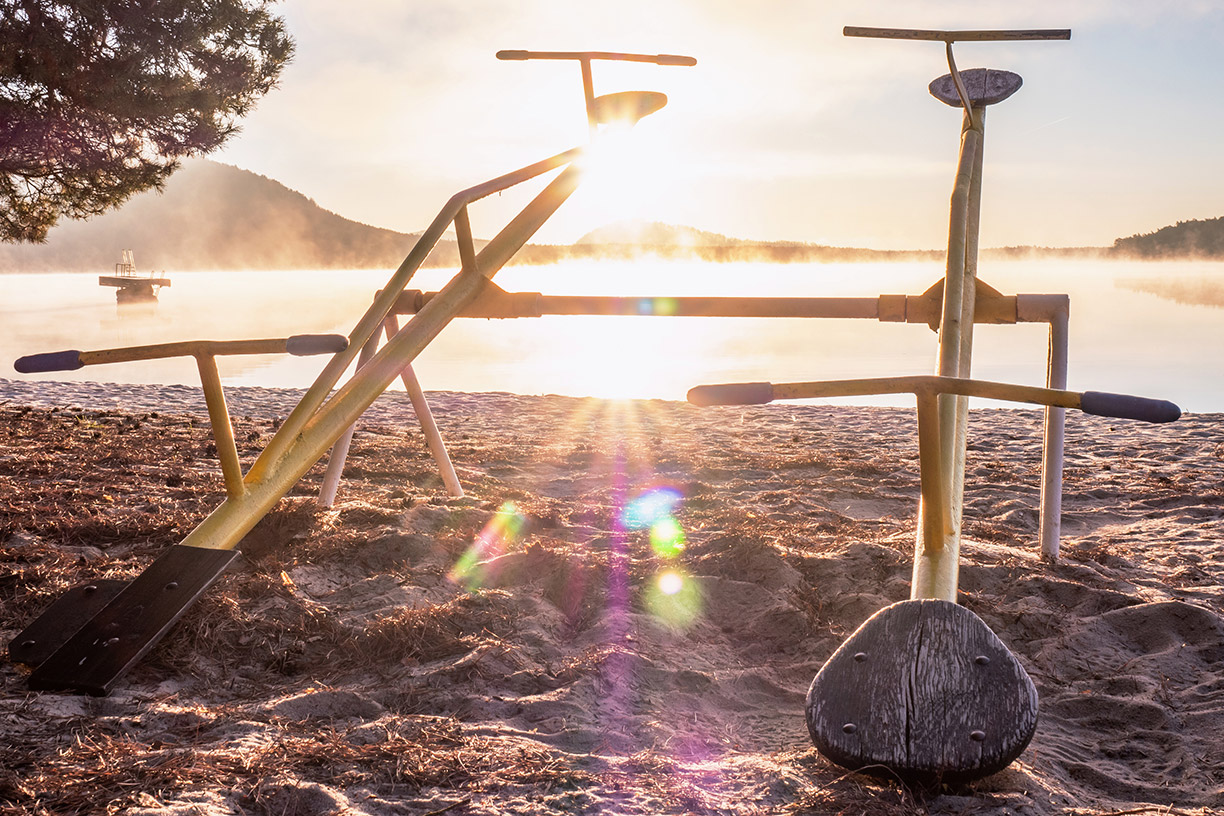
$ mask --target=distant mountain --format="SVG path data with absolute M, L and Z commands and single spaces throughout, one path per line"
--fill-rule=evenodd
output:
M 576 241 L 576 245 L 684 246 L 726 246 L 746 243 L 727 236 L 690 227 L 643 221 L 622 221 L 602 227 L 586 234 Z
M 1147 259 L 1171 258 L 1186 259 L 1224 259 L 1224 217 L 1205 220 L 1178 221 L 1175 225 L 1164 227 L 1154 232 L 1116 239 L 1110 254 Z
M 631 257 L 645 252 L 656 256 L 694 259 L 714 262 L 759 261 L 780 263 L 799 262 L 855 261 L 929 259 L 942 256 L 942 251 L 924 250 L 880 250 L 840 247 L 789 241 L 759 241 L 740 239 L 685 226 L 643 221 L 624 221 L 602 227 L 585 235 L 569 248 L 526 247 L 524 251 L 525 262 L 542 262 L 547 248 L 560 255 L 562 250 L 575 257 Z
M 322 208 L 305 196 L 269 178 L 216 162 L 200 160 L 188 162 L 167 181 L 163 192 L 140 193 L 120 209 L 85 221 L 64 221 L 53 229 L 43 245 L 0 245 L 0 271 L 109 270 L 123 249 L 133 249 L 139 270 L 346 268 L 394 268 L 404 259 L 417 237 L 352 221 Z M 443 242 L 431 260 L 440 264 L 458 262 L 454 242 Z
M 0 245 L 0 272 L 109 271 L 124 249 L 133 249 L 140 271 L 207 269 L 313 269 L 396 268 L 419 237 L 352 221 L 322 208 L 306 196 L 264 176 L 206 160 L 189 161 L 169 179 L 163 192 L 142 193 L 118 210 L 84 221 L 65 221 L 51 231 L 43 245 Z M 826 262 L 940 259 L 945 250 L 888 251 L 780 241 L 750 241 L 680 225 L 628 220 L 604 226 L 585 235 L 572 245 L 527 245 L 512 259 L 514 264 L 545 264 L 577 259 L 627 259 L 647 254 L 657 257 L 709 261 Z M 1224 217 L 1202 221 L 1187 221 L 1146 234 L 1117 239 L 1111 248 L 1008 247 L 982 250 L 983 258 L 1048 257 L 1224 258 Z M 458 252 L 453 240 L 443 240 L 436 248 L 425 265 L 458 267 Z

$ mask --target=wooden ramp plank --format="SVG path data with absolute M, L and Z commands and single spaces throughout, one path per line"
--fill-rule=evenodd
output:
M 217 550 L 175 545 L 165 552 L 41 664 L 30 676 L 30 687 L 37 690 L 62 689 L 81 691 L 98 696 L 108 694 L 114 683 L 160 639 L 238 554 L 237 550 Z
M 1032 681 L 1011 652 L 980 618 L 965 608 L 944 600 L 923 599 L 895 603 L 870 618 L 834 653 L 814 679 L 807 697 L 807 722 L 813 742 L 823 755 L 843 767 L 880 772 L 919 785 L 967 781 L 997 772 L 1014 760 L 1029 743 L 1037 724 L 1037 693 Z
M 17 636 L 10 641 L 8 648 L 10 660 L 36 667 L 47 659 L 130 584 L 127 580 L 109 579 L 100 579 L 68 589 L 61 595 Z

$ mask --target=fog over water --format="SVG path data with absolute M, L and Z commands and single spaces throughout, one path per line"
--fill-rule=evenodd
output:
M 414 364 L 425 390 L 499 391 L 627 398 L 682 399 L 689 387 L 700 383 L 766 380 L 776 382 L 932 373 L 935 365 L 936 337 L 926 326 L 859 320 L 554 316 L 519 320 L 459 319 L 442 332 Z M 194 361 L 183 359 L 91 366 L 75 372 L 17 375 L 10 366 L 19 355 L 67 349 L 85 350 L 188 339 L 233 339 L 319 332 L 348 334 L 390 272 L 319 270 L 186 272 L 166 271 L 173 282 L 154 307 L 119 311 L 112 293 L 88 274 L 0 275 L 0 354 L 7 378 L 197 384 Z M 1071 297 L 1069 388 L 1118 392 L 1172 399 L 1191 412 L 1224 410 L 1224 262 L 983 261 L 979 277 L 1004 293 L 1068 293 Z M 775 296 L 865 296 L 921 293 L 943 275 L 939 262 L 814 264 L 712 263 L 643 260 L 568 263 L 505 269 L 495 280 L 506 290 L 549 294 Z M 976 377 L 1038 385 L 1045 384 L 1047 325 L 977 326 L 973 368 Z M 307 386 L 324 364 L 322 358 L 223 357 L 218 364 L 226 385 Z M 410 287 L 439 289 L 451 272 L 424 269 Z M 910 397 L 844 399 L 840 402 L 910 405 Z

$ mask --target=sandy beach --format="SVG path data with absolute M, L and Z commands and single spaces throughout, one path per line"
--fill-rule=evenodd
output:
M 3 661 L 0 729 L 0 814 L 629 814 L 1209 814 L 1224 810 L 1224 415 L 1198 414 L 1161 427 L 1069 413 L 1062 559 L 1045 564 L 1036 549 L 1041 414 L 1030 410 L 976 410 L 971 418 L 960 601 L 989 624 L 1032 676 L 1040 697 L 1040 721 L 1032 743 L 1009 769 L 970 785 L 923 794 L 829 764 L 811 745 L 803 715 L 805 692 L 824 661 L 871 613 L 908 596 L 919 485 L 913 410 L 791 405 L 711 409 L 658 401 L 615 402 L 550 396 L 436 393 L 429 397 L 468 496 L 447 498 L 404 394 L 384 395 L 360 425 L 335 507 L 317 508 L 318 465 L 241 544 L 242 556 L 108 698 L 27 691 L 28 668 Z M 0 625 L 6 642 L 64 590 L 87 579 L 133 577 L 220 503 L 224 491 L 200 391 L 187 387 L 0 381 Z M 297 391 L 228 389 L 240 455 L 248 464 L 296 402 Z

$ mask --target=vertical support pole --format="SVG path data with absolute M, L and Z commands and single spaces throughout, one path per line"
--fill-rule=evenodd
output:
M 1043 451 L 1040 522 L 1040 542 L 1042 557 L 1051 562 L 1058 560 L 1060 545 L 1062 484 L 1065 437 L 1065 408 L 1049 406 L 1045 410 L 1045 431 Z M 1069 310 L 1064 304 L 1050 318 L 1049 356 L 1047 388 L 1066 389 L 1068 370 L 1068 338 Z
M 949 239 L 942 314 L 940 326 L 938 375 L 952 377 L 968 377 L 970 372 L 975 301 L 975 291 L 984 109 L 979 109 L 975 118 L 972 108 L 965 108 L 960 153 L 950 209 Z M 941 477 L 944 487 L 941 507 L 933 507 L 925 498 L 920 507 L 921 520 L 916 548 L 911 591 L 912 599 L 929 598 L 956 601 L 967 432 L 967 397 L 942 393 L 938 397 Z M 927 530 L 939 529 L 930 514 L 936 514 L 947 521 L 941 541 L 929 541 Z
M 197 354 L 196 359 L 224 482 L 228 499 L 241 498 L 245 491 L 241 466 L 237 452 L 231 423 L 215 359 L 211 354 Z
M 355 420 L 333 445 L 317 499 L 317 505 L 324 508 L 333 507 L 357 423 Z M 378 335 L 374 333 L 362 347 L 356 366 L 358 371 L 372 358 L 377 349 Z
M 449 496 L 462 499 L 464 493 L 428 403 L 411 364 L 407 364 L 403 369 L 400 376 L 433 457 L 439 469 L 439 473 Z M 398 319 L 395 314 L 390 314 L 384 326 L 389 341 L 399 329 Z
M 593 142 L 597 134 L 598 126 L 595 114 L 593 83 L 590 57 L 581 57 L 580 63 L 590 135 Z
M 945 480 L 942 464 L 942 452 L 938 395 L 928 390 L 919 390 L 917 394 L 917 407 L 922 507 L 934 509 L 921 513 L 922 529 L 922 541 L 928 542 L 932 550 L 941 548 L 951 524 L 946 512 L 948 505 L 945 495 Z

